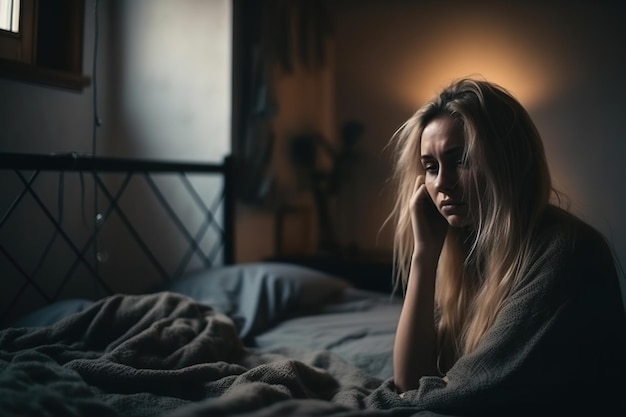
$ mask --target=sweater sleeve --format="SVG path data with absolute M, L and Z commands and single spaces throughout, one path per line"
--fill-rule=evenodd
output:
M 618 380 L 623 378 L 624 367 L 626 321 L 614 264 L 606 243 L 594 232 L 586 229 L 566 238 L 557 235 L 547 240 L 522 283 L 507 300 L 498 315 L 494 324 L 485 334 L 475 351 L 461 357 L 449 371 L 445 380 L 437 377 L 423 377 L 417 390 L 406 393 L 405 398 L 426 409 L 453 414 L 484 414 L 505 412 L 508 416 L 514 412 L 547 415 L 585 408 L 612 407 L 624 396 L 610 396 L 607 392 L 624 383 Z

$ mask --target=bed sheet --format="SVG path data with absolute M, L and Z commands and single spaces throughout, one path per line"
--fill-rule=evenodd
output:
M 254 349 L 259 352 L 266 352 L 283 348 L 306 348 L 331 352 L 368 373 L 381 379 L 390 378 L 393 374 L 392 351 L 396 328 L 401 308 L 401 299 L 386 294 L 352 288 L 345 289 L 343 302 L 324 306 L 316 313 L 292 318 L 280 323 L 257 336 L 254 341 Z

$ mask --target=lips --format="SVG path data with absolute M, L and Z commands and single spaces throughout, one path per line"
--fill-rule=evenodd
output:
M 460 201 L 453 201 L 443 201 L 440 205 L 440 209 L 442 213 L 447 215 L 460 214 L 464 214 L 465 210 L 465 204 Z
M 440 206 L 442 209 L 447 206 L 461 206 L 465 204 L 461 201 L 447 200 L 441 202 Z

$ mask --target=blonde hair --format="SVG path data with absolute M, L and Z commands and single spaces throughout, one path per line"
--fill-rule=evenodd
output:
M 462 354 L 471 353 L 492 324 L 506 299 L 528 269 L 533 250 L 533 235 L 552 194 L 552 185 L 541 138 L 527 111 L 510 93 L 498 85 L 482 80 L 465 78 L 453 82 L 436 97 L 416 112 L 394 135 L 390 143 L 395 153 L 394 179 L 397 185 L 397 198 L 389 219 L 395 222 L 394 259 L 394 288 L 406 287 L 413 248 L 410 200 L 417 176 L 424 172 L 420 162 L 420 139 L 425 126 L 436 117 L 446 115 L 462 121 L 465 138 L 465 157 L 468 162 L 469 193 L 475 193 L 477 203 L 470 207 L 470 213 L 475 222 L 470 232 L 449 227 L 437 270 L 435 301 L 438 338 L 438 356 L 441 370 L 446 371 Z

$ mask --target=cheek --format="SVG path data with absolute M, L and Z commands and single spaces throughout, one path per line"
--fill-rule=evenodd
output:
M 458 184 L 464 200 L 471 200 L 474 194 L 472 190 L 473 188 L 469 181 L 465 178 L 461 177 L 461 178 Z

